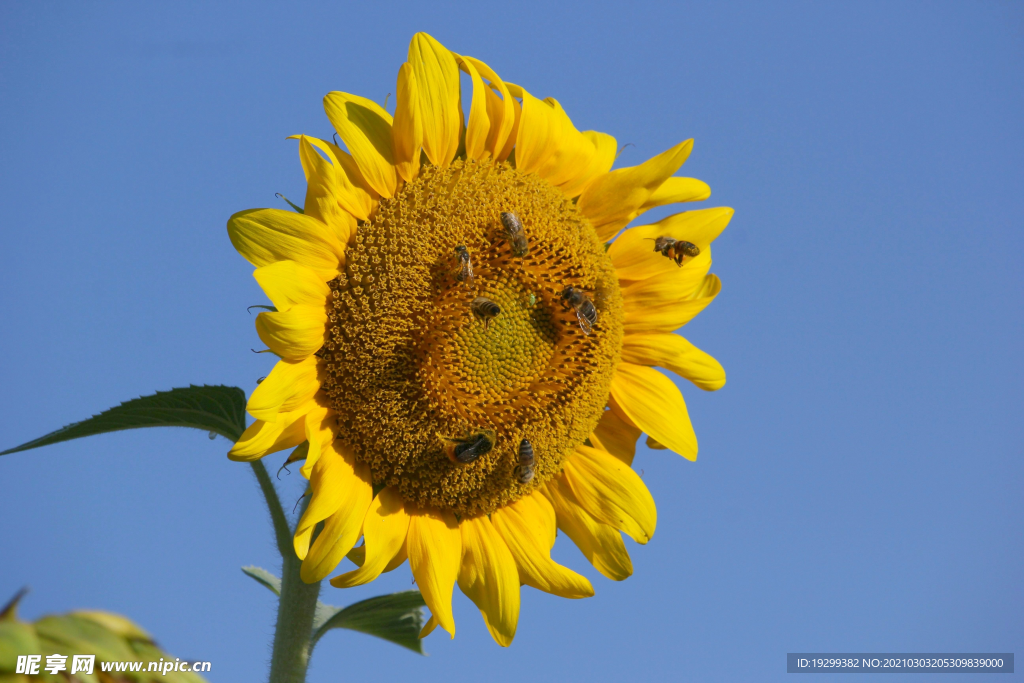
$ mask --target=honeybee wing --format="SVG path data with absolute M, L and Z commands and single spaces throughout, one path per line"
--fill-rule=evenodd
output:
M 465 246 L 461 245 L 455 248 L 456 256 L 458 262 L 458 266 L 455 277 L 460 282 L 472 284 L 473 278 L 473 274 L 471 258 L 469 253 Z
M 574 307 L 580 327 L 584 334 L 589 336 L 593 331 L 593 327 L 589 320 L 583 314 L 580 307 Z

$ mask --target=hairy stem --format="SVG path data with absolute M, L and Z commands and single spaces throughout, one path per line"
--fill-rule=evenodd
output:
M 282 558 L 281 588 L 271 661 L 269 683 L 304 683 L 309 661 L 313 623 L 321 583 L 307 584 L 300 577 L 301 560 L 295 555 L 290 530 L 276 490 L 262 462 L 256 461 L 252 466 L 267 503 L 274 529 L 277 546 Z
M 280 554 L 285 558 L 295 554 L 292 545 L 291 532 L 274 484 L 262 462 L 258 460 L 250 463 L 258 481 L 268 507 L 275 533 L 275 540 Z
M 284 556 L 281 591 L 273 647 L 269 683 L 304 683 L 311 649 L 311 636 L 320 583 L 307 584 L 299 577 L 301 562 L 289 547 L 289 555 Z

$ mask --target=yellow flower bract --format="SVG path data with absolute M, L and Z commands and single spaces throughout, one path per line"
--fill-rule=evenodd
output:
M 665 368 L 710 391 L 725 384 L 724 370 L 713 358 L 673 333 L 709 304 L 721 287 L 710 271 L 710 244 L 730 221 L 731 209 L 692 210 L 617 234 L 644 211 L 665 204 L 707 199 L 711 191 L 702 181 L 674 176 L 693 148 L 688 140 L 638 166 L 612 170 L 618 144 L 609 134 L 577 130 L 556 99 L 538 99 L 472 57 L 456 55 L 422 32 L 414 37 L 399 73 L 394 117 L 372 100 L 336 91 L 325 97 L 325 110 L 345 149 L 321 139 L 297 135 L 307 189 L 303 214 L 267 208 L 232 215 L 227 228 L 235 248 L 256 267 L 255 277 L 277 310 L 257 316 L 259 337 L 281 360 L 250 397 L 248 410 L 257 419 L 228 453 L 235 460 L 251 460 L 308 442 L 303 471 L 313 495 L 294 535 L 305 581 L 322 581 L 348 557 L 357 567 L 330 580 L 337 587 L 361 585 L 407 562 L 432 614 L 423 635 L 440 626 L 454 636 L 451 598 L 455 585 L 478 606 L 495 641 L 507 647 L 515 636 L 521 584 L 569 599 L 593 595 L 589 580 L 550 559 L 557 529 L 562 529 L 600 573 L 617 581 L 633 572 L 621 533 L 645 544 L 656 530 L 655 503 L 631 465 L 638 436 L 695 460 L 698 447 L 679 388 L 653 365 Z M 596 323 L 586 335 L 576 310 L 560 296 L 566 286 L 578 287 L 596 308 Z M 653 249 L 657 236 L 690 242 L 701 252 L 679 264 Z M 514 212 L 524 224 L 530 250 L 517 254 L 501 227 L 501 212 Z M 471 441 L 486 431 L 494 446 L 466 464 L 451 460 L 452 444 Z M 519 445 L 526 438 L 534 448 L 533 478 L 519 479 Z M 498 305 L 494 317 L 475 314 L 469 304 L 480 296 Z M 466 246 L 475 277 L 463 277 L 456 246 Z M 470 77 L 473 93 L 460 93 L 460 70 Z

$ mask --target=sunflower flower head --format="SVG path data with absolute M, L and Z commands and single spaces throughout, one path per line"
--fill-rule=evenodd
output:
M 656 529 L 655 503 L 630 465 L 638 436 L 694 460 L 698 448 L 681 394 L 672 381 L 651 366 L 662 366 L 711 391 L 725 384 L 721 365 L 672 331 L 687 323 L 716 296 L 721 285 L 710 269 L 710 242 L 728 225 L 731 209 L 692 210 L 617 234 L 640 213 L 659 205 L 706 199 L 711 191 L 699 180 L 674 176 L 693 146 L 688 140 L 636 167 L 612 170 L 617 142 L 607 134 L 577 130 L 556 99 L 539 100 L 476 59 L 454 54 L 422 32 L 412 39 L 407 62 L 399 68 L 395 116 L 371 100 L 335 91 L 325 97 L 325 110 L 345 148 L 319 138 L 296 136 L 308 188 L 302 212 L 258 208 L 232 215 L 227 231 L 276 309 L 257 316 L 257 334 L 280 361 L 249 398 L 248 411 L 256 420 L 228 453 L 235 460 L 249 460 L 306 443 L 291 458 L 301 458 L 312 496 L 293 539 L 305 581 L 320 581 L 348 557 L 357 567 L 330 580 L 338 588 L 363 584 L 408 562 L 432 614 L 423 635 L 439 625 L 454 636 L 451 601 L 455 583 L 479 608 L 495 641 L 508 646 L 516 633 L 520 584 L 572 599 L 594 594 L 589 580 L 550 560 L 557 529 L 561 529 L 603 575 L 618 581 L 633 573 L 620 533 L 646 544 Z M 460 92 L 460 70 L 472 80 L 471 99 Z

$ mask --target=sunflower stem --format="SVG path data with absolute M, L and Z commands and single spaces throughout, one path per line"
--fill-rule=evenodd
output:
M 309 660 L 314 616 L 321 582 L 307 584 L 300 577 L 301 562 L 289 545 L 287 553 L 283 553 L 283 566 L 280 599 L 272 653 L 269 683 L 304 683 Z
M 275 487 L 265 467 L 260 460 L 251 464 L 265 498 L 274 528 L 276 543 L 282 558 L 282 574 L 277 619 L 273 644 L 269 683 L 304 683 L 309 661 L 314 617 L 321 583 L 307 584 L 300 577 L 301 562 L 295 553 L 292 542 L 292 533 Z
M 258 481 L 269 511 L 274 529 L 276 543 L 280 554 L 284 557 L 294 553 L 292 548 L 291 533 L 285 514 L 275 487 L 262 461 L 258 460 L 250 463 Z

